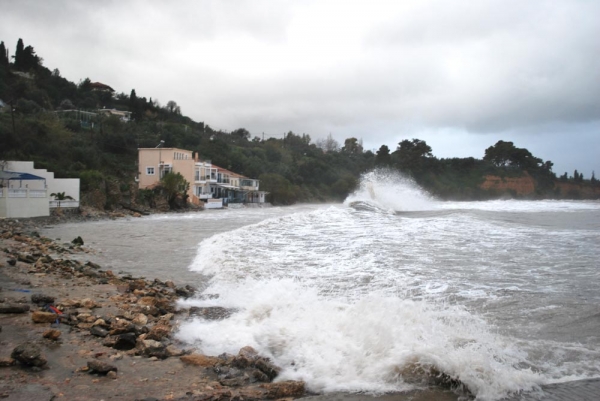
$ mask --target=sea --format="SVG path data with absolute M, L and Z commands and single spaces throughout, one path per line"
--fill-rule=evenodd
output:
M 196 286 L 197 296 L 181 302 L 181 306 L 219 306 L 235 310 L 230 317 L 218 321 L 195 318 L 180 322 L 177 339 L 207 355 L 236 354 L 242 346 L 251 346 L 282 368 L 278 380 L 305 380 L 309 391 L 320 394 L 391 394 L 432 387 L 462 389 L 461 397 L 495 401 L 515 393 L 536 391 L 544 384 L 600 377 L 600 201 L 506 200 L 459 202 L 436 200 L 406 177 L 383 172 L 371 172 L 362 177 L 360 187 L 342 203 L 262 208 L 242 208 L 59 225 L 42 229 L 42 234 L 68 242 L 79 235 L 95 253 L 85 256 L 113 271 Z

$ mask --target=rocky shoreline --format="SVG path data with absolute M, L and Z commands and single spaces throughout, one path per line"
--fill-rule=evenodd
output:
M 223 319 L 231 311 L 206 308 L 177 309 L 177 299 L 193 296 L 195 289 L 189 286 L 179 286 L 169 281 L 151 280 L 116 274 L 92 262 L 81 262 L 90 251 L 77 239 L 67 246 L 38 235 L 36 225 L 70 221 L 80 221 L 124 217 L 120 214 L 102 216 L 86 211 L 73 216 L 53 216 L 42 219 L 20 220 L 0 220 L 0 399 L 15 400 L 105 400 L 238 400 L 293 399 L 305 395 L 305 383 L 291 381 L 277 382 L 278 367 L 249 347 L 242 348 L 237 355 L 206 356 L 185 348 L 172 335 L 179 322 L 193 316 L 201 316 L 206 319 Z

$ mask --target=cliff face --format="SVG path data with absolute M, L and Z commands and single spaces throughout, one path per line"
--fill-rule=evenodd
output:
M 585 185 L 567 182 L 556 182 L 555 187 L 560 191 L 560 195 L 562 198 L 575 199 L 600 199 L 600 186 Z
M 480 186 L 481 189 L 488 190 L 492 190 L 501 193 L 509 192 L 510 191 L 520 196 L 525 196 L 533 194 L 535 190 L 535 182 L 529 174 L 525 173 L 522 177 L 507 177 L 503 178 L 498 176 L 486 175 L 484 182 Z
M 535 195 L 536 186 L 536 182 L 526 171 L 522 177 L 502 177 L 490 175 L 485 176 L 484 182 L 480 184 L 480 188 L 486 190 L 495 192 L 499 194 L 508 193 L 526 197 Z M 600 186 L 587 183 L 579 183 L 554 181 L 554 194 L 549 197 L 561 199 L 600 199 Z

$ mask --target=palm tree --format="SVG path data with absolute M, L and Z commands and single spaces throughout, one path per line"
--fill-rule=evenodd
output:
M 65 194 L 65 192 L 60 192 L 56 193 L 51 193 L 50 196 L 54 197 L 54 199 L 58 202 L 58 206 L 60 209 L 60 202 L 66 200 L 73 200 L 75 199 L 70 196 Z

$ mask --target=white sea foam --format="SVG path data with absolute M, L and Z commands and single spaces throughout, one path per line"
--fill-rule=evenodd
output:
M 220 293 L 218 301 L 187 301 L 188 305 L 204 306 L 217 304 L 236 309 L 237 313 L 225 321 L 209 321 L 198 319 L 183 324 L 178 335 L 179 339 L 196 345 L 205 353 L 215 355 L 225 352 L 236 353 L 243 345 L 251 345 L 284 369 L 279 379 L 305 380 L 312 391 L 368 391 L 379 392 L 407 390 L 426 379 L 426 373 L 432 368 L 462 382 L 481 399 L 496 399 L 511 391 L 533 388 L 543 380 L 540 376 L 527 369 L 514 369 L 517 364 L 527 363 L 526 355 L 517 349 L 506 339 L 493 333 L 485 322 L 458 306 L 440 305 L 424 301 L 415 301 L 375 293 L 356 300 L 320 295 L 316 289 L 301 285 L 298 281 L 288 280 L 246 280 L 234 285 L 215 284 L 207 291 Z
M 541 382 L 600 376 L 600 361 L 595 340 L 584 346 L 573 345 L 577 340 L 552 341 L 552 330 L 547 328 L 549 316 L 569 325 L 573 310 L 564 305 L 580 305 L 598 297 L 594 284 L 600 277 L 598 269 L 589 268 L 597 264 L 597 225 L 593 218 L 572 229 L 572 212 L 597 208 L 597 203 L 499 201 L 466 203 L 436 201 L 401 176 L 366 174 L 361 188 L 341 206 L 333 206 L 269 219 L 215 235 L 202 241 L 190 269 L 212 277 L 206 293 L 219 293 L 219 299 L 187 301 L 197 305 L 217 305 L 237 310 L 231 317 L 221 321 L 195 320 L 182 324 L 178 338 L 196 345 L 208 354 L 233 353 L 250 344 L 284 368 L 281 378 L 304 379 L 314 391 L 387 391 L 407 389 L 415 385 L 414 372 L 431 368 L 462 381 L 479 399 L 497 399 L 512 391 L 532 389 Z M 550 224 L 552 219 L 569 223 Z M 355 201 L 369 207 L 356 207 Z

